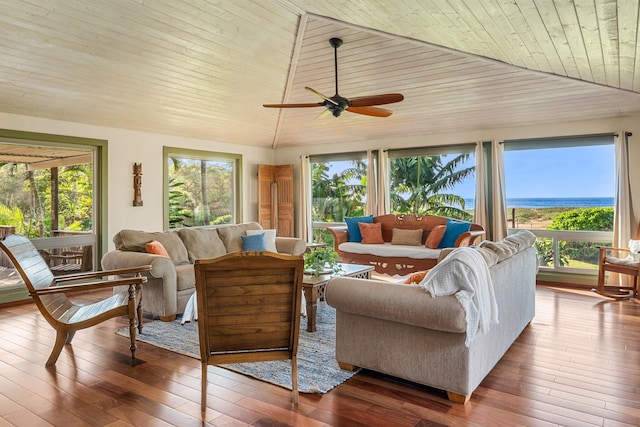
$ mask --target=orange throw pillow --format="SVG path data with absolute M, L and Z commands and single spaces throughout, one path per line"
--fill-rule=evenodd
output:
M 437 225 L 430 231 L 425 242 L 425 247 L 433 249 L 437 249 L 445 233 L 446 229 L 446 225 Z
M 146 252 L 152 254 L 160 255 L 169 258 L 169 255 L 164 246 L 158 241 L 154 240 L 146 244 Z
M 413 273 L 404 281 L 404 284 L 418 284 L 423 280 L 426 275 L 428 271 L 428 270 L 424 271 L 421 271 Z
M 366 244 L 383 244 L 384 242 L 382 235 L 380 223 L 366 223 L 360 222 L 358 224 L 362 237 L 361 243 Z

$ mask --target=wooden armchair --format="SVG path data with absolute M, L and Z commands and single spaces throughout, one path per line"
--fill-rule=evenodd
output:
M 195 269 L 199 335 L 202 369 L 201 411 L 206 412 L 207 376 L 208 365 L 291 359 L 292 373 L 292 391 L 294 403 L 298 403 L 297 368 L 297 355 L 303 274 L 303 256 L 284 255 L 268 252 L 234 252 L 221 257 L 205 260 L 196 260 L 194 264 Z
M 15 235 L 7 235 L 0 243 L 0 247 L 7 255 L 20 275 L 40 312 L 57 333 L 54 347 L 46 363 L 47 368 L 55 364 L 65 344 L 70 344 L 76 331 L 96 325 L 108 319 L 120 316 L 128 316 L 131 343 L 132 365 L 135 361 L 136 339 L 136 325 L 141 333 L 142 325 L 140 321 L 142 314 L 141 302 L 142 298 L 141 285 L 147 279 L 141 276 L 142 272 L 150 271 L 150 266 L 125 269 L 74 274 L 54 277 L 47 263 L 32 243 L 26 237 Z M 75 304 L 67 298 L 66 294 L 108 288 L 128 284 L 128 291 L 115 294 L 103 300 L 87 305 Z M 95 279 L 111 275 L 135 275 L 128 278 L 113 280 L 92 281 L 84 283 L 76 283 L 80 280 Z
M 621 299 L 638 298 L 638 277 L 640 274 L 640 261 L 627 256 L 632 252 L 627 248 L 600 247 L 599 260 L 599 271 L 596 292 L 602 295 L 610 298 Z M 632 277 L 632 286 L 627 286 L 605 285 L 605 272 L 614 272 Z

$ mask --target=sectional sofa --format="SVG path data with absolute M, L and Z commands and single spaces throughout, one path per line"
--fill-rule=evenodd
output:
M 144 265 L 151 265 L 152 269 L 148 275 L 148 280 L 143 289 L 143 310 L 147 314 L 165 321 L 175 320 L 176 314 L 183 312 L 187 302 L 195 290 L 194 260 L 213 258 L 229 253 L 243 250 L 242 237 L 263 229 L 256 221 L 241 224 L 212 227 L 197 227 L 158 232 L 150 232 L 135 230 L 121 230 L 112 238 L 116 249 L 106 253 L 102 259 L 102 267 L 106 270 Z M 268 250 L 295 255 L 304 254 L 307 244 L 300 238 L 275 237 L 275 231 L 267 230 L 265 236 L 269 235 L 274 240 L 266 242 Z M 159 242 L 166 251 L 166 256 L 147 252 L 147 245 L 151 242 Z
M 326 286 L 325 301 L 336 309 L 336 358 L 343 369 L 365 368 L 446 391 L 450 400 L 466 404 L 474 391 L 533 318 L 535 314 L 535 293 L 537 266 L 536 249 L 532 246 L 536 236 L 524 230 L 499 242 L 482 242 L 478 248 L 464 248 L 454 249 L 428 273 L 420 286 L 381 281 L 340 277 L 331 279 Z M 481 282 L 483 272 L 488 275 L 495 304 L 494 319 L 485 317 L 485 322 L 473 323 L 478 315 L 468 309 L 469 294 L 451 293 L 434 297 L 427 289 L 453 288 L 466 291 L 477 282 Z M 477 307 L 485 306 L 488 300 L 479 298 Z M 476 264 L 464 261 L 472 255 L 476 257 Z

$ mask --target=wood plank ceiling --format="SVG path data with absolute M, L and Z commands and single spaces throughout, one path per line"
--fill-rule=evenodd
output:
M 0 0 L 0 112 L 266 147 L 281 147 L 421 135 L 440 132 L 483 129 L 626 115 L 640 111 L 640 57 L 638 42 L 639 2 L 594 0 L 395 0 L 276 0 L 259 2 L 244 0 L 203 1 L 65 0 Z M 322 108 L 280 110 L 262 108 L 263 103 L 319 101 L 303 87 L 309 86 L 329 96 L 334 94 L 333 51 L 327 40 L 340 36 L 345 44 L 338 50 L 340 95 L 348 97 L 394 92 L 404 93 L 405 101 L 387 106 L 395 112 L 387 119 L 347 113 L 316 119 Z

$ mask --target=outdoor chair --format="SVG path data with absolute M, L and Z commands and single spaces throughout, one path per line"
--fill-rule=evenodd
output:
M 202 370 L 201 411 L 206 412 L 207 380 L 208 365 L 291 359 L 293 403 L 298 403 L 297 355 L 304 263 L 302 256 L 295 256 L 266 252 L 234 252 L 217 258 L 195 261 L 196 286 L 199 336 Z
M 140 273 L 150 271 L 151 266 L 146 266 L 124 269 L 74 274 L 54 277 L 47 263 L 30 240 L 22 236 L 8 234 L 0 243 L 0 247 L 7 255 L 20 275 L 40 312 L 57 333 L 54 347 L 46 363 L 47 368 L 55 364 L 65 344 L 70 344 L 76 331 L 90 327 L 117 316 L 129 316 L 130 348 L 132 356 L 132 366 L 135 362 L 136 338 L 136 327 L 142 332 L 142 309 L 141 305 L 142 297 L 141 284 L 146 282 L 146 277 L 142 277 Z M 65 294 L 109 288 L 128 284 L 128 290 L 112 295 L 105 299 L 86 305 L 77 304 L 69 300 Z M 97 280 L 81 283 L 77 281 L 102 278 L 111 275 L 130 275 L 131 277 L 112 280 Z
M 640 263 L 639 254 L 630 248 L 599 247 L 599 271 L 596 292 L 604 296 L 617 299 L 626 299 L 638 297 L 638 277 L 640 274 Z M 631 276 L 631 283 L 627 285 L 609 285 L 605 284 L 605 272 L 612 272 L 628 276 Z M 640 241 L 631 240 L 630 243 L 640 243 Z M 640 239 L 640 227 L 638 236 Z

